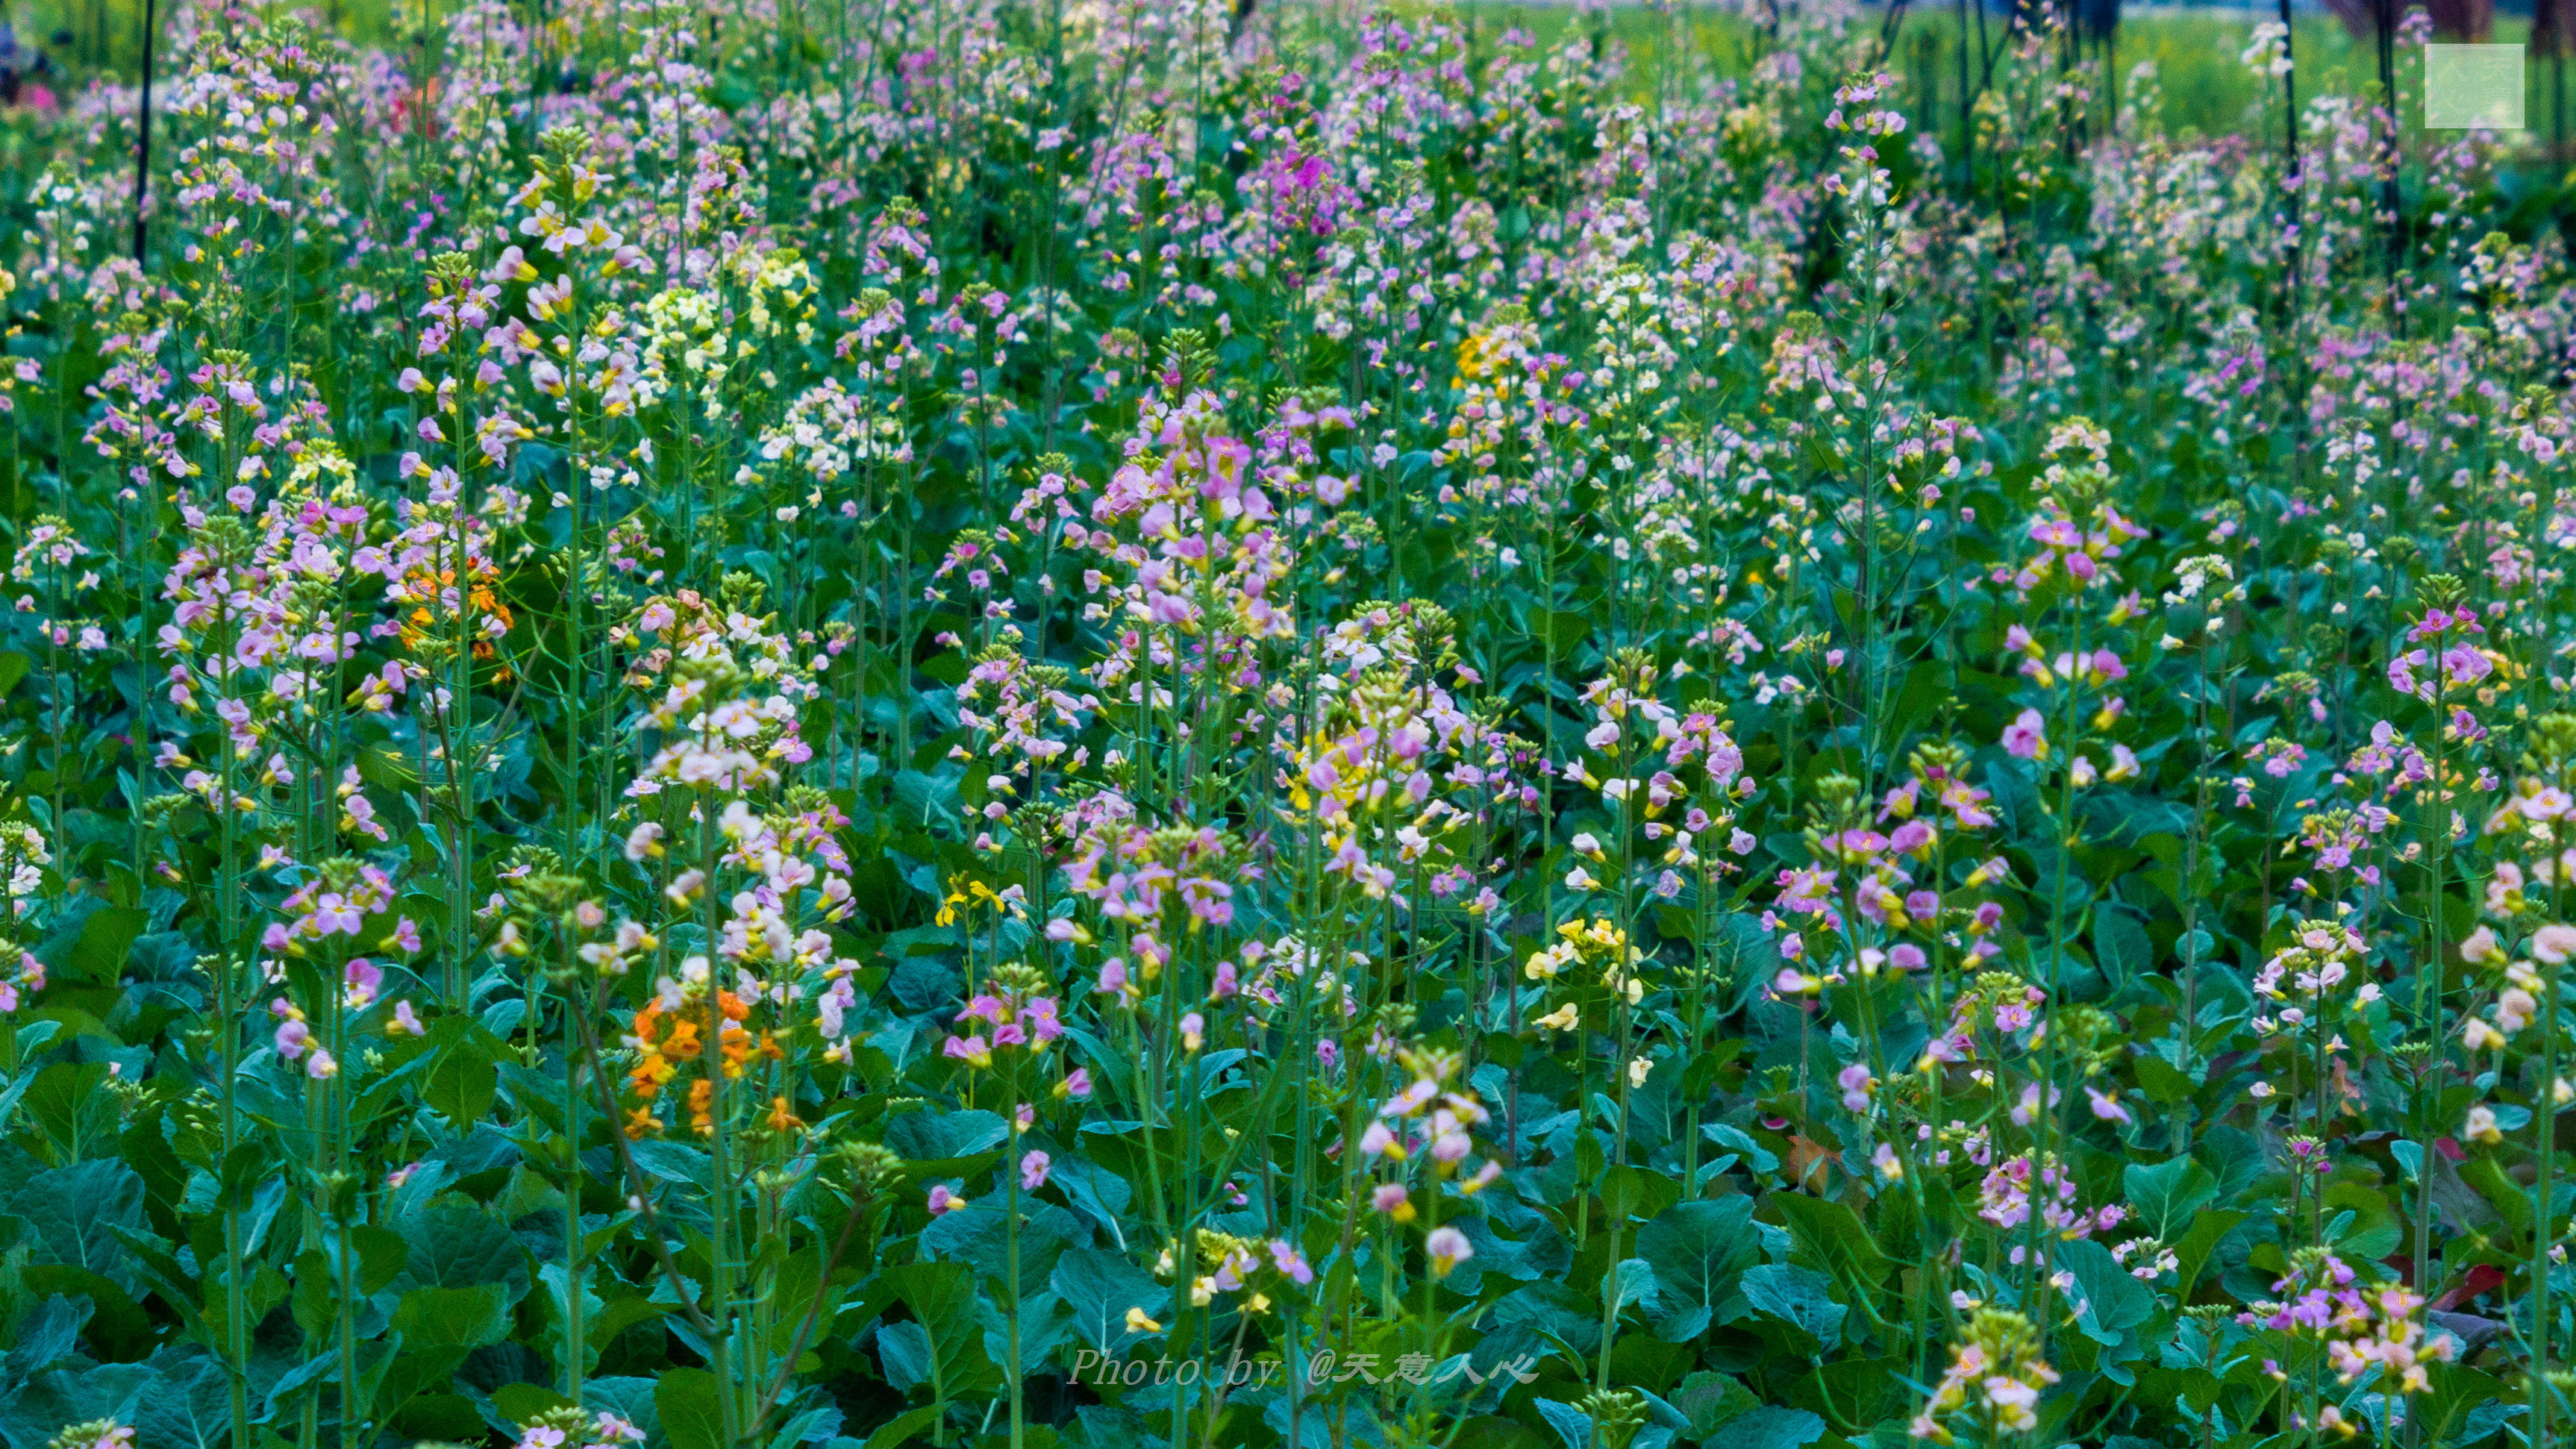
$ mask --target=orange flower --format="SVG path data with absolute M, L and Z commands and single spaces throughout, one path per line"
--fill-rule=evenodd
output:
M 691 1060 L 701 1055 L 703 1049 L 699 1037 L 700 1028 L 697 1022 L 685 1019 L 674 1022 L 668 1043 L 663 1049 L 668 1056 L 683 1060 Z
M 713 1081 L 701 1078 L 691 1083 L 689 1103 L 693 1128 L 701 1136 L 711 1136 L 713 1132 L 712 1099 L 713 1095 Z
M 649 1108 L 637 1107 L 632 1109 L 624 1126 L 625 1135 L 631 1140 L 639 1140 L 646 1137 L 658 1135 L 662 1130 L 662 1124 L 652 1113 Z
M 470 646 L 473 659 L 489 663 L 496 657 L 491 639 L 482 632 L 481 620 L 496 619 L 505 631 L 515 622 L 511 610 L 499 600 L 493 586 L 498 572 L 488 560 L 476 560 L 472 571 L 473 583 L 468 592 L 468 612 L 477 621 L 475 642 Z M 407 649 L 416 651 L 434 639 L 437 621 L 429 606 L 417 607 L 402 624 L 400 640 Z M 456 583 L 453 569 L 441 570 L 434 577 L 426 570 L 416 569 L 406 576 L 405 583 L 413 596 L 443 596 Z M 505 665 L 499 669 L 497 677 L 505 681 L 513 676 Z
M 781 1095 L 773 1098 L 772 1108 L 766 1120 L 768 1126 L 774 1131 L 782 1133 L 792 1133 L 804 1126 L 791 1110 L 787 1097 Z

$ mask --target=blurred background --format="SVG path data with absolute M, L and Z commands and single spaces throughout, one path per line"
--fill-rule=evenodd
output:
M 2422 12 L 2438 40 L 2524 43 L 2528 76 L 2528 165 L 2547 167 L 2554 182 L 2576 156 L 2571 146 L 2565 72 L 2576 42 L 2575 0 L 2295 0 L 2287 7 L 2302 103 L 2318 95 L 2378 96 L 2383 30 L 2405 35 L 2408 14 Z M 2280 95 L 2243 57 L 2258 25 L 2283 19 L 2283 7 L 2143 3 L 2139 0 L 2057 0 L 2072 20 L 2084 56 L 2107 63 L 2107 107 L 2116 106 L 2136 65 L 2152 61 L 2162 83 L 2162 120 L 2168 130 L 2277 132 Z M 1398 12 L 1444 9 L 1497 36 L 1517 25 L 1544 46 L 1571 26 L 1596 26 L 1630 51 L 1632 79 L 1650 87 L 1664 52 L 1687 46 L 1724 74 L 1741 72 L 1761 53 L 1761 18 L 1769 5 L 1794 6 L 1798 0 L 1670 0 L 1666 3 L 1611 3 L 1599 17 L 1574 0 L 1393 0 Z M 19 0 L 0 5 L 0 90 L 31 77 L 63 99 L 95 75 L 131 81 L 142 66 L 145 0 Z M 1963 58 L 1969 92 L 1980 91 L 1988 57 L 2005 44 L 2016 5 L 2009 0 L 1895 0 L 1866 7 L 1886 46 L 1885 66 L 1902 77 L 1907 107 L 1919 124 L 1958 114 Z M 301 8 L 355 40 L 396 46 L 455 9 L 458 0 L 331 0 Z M 2392 43 L 2388 66 L 2410 131 L 2421 105 L 2411 86 L 2421 69 L 2411 46 Z M 1296 6 L 1311 0 L 1230 0 L 1229 8 Z M 811 15 L 837 0 L 783 0 Z M 1002 0 L 1079 9 L 1087 0 Z M 1932 130 L 1946 139 L 1956 133 L 1955 119 Z M 1106 0 L 1110 3 L 1168 4 L 1172 0 Z

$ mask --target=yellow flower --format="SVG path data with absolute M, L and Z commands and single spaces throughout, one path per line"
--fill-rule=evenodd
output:
M 1162 1331 L 1163 1325 L 1147 1316 L 1141 1307 L 1132 1307 L 1126 1312 L 1125 1325 L 1129 1332 L 1144 1333 L 1158 1333 Z

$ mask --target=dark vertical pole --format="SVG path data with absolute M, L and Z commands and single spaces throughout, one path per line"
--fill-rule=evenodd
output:
M 2381 205 L 2388 229 L 2387 248 L 2392 286 L 2402 244 L 2400 239 L 2398 163 L 2399 101 L 2394 82 L 2395 27 L 2397 22 L 2397 0 L 2374 0 L 2373 9 L 2378 71 L 2386 122 L 2380 137 Z
M 2279 0 L 2278 13 L 2284 32 L 2282 39 L 2285 67 L 2285 180 L 2289 187 L 2289 220 L 2294 232 L 2301 222 L 2301 188 L 2299 182 L 2298 112 L 2291 0 Z M 2297 274 L 2294 252 L 2291 267 L 2292 286 L 2296 288 Z
M 144 27 L 141 66 L 141 85 L 138 120 L 137 173 L 133 223 L 133 251 L 138 268 L 144 265 L 147 234 L 146 208 L 149 182 L 152 90 L 156 20 L 155 0 L 145 0 L 143 20 Z
M 2564 73 L 2563 0 L 2535 0 L 2528 39 L 2527 62 L 2544 54 L 2549 57 L 2552 82 L 2552 142 L 2549 154 L 2553 163 L 2563 165 L 2566 155 L 2564 100 Z
M 1957 0 L 1959 30 L 1958 45 L 1958 97 L 1960 132 L 1959 154 L 1968 184 L 1973 185 L 1973 142 L 1969 50 L 1970 42 L 1968 0 Z

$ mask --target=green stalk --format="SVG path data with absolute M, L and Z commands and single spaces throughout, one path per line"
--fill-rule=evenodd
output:
M 2534 1189 L 2534 1240 L 2532 1251 L 2533 1335 L 2528 1373 L 2530 1425 L 2527 1442 L 2536 1445 L 2550 1442 L 2548 1428 L 2553 1397 L 2548 1379 L 2549 1353 L 2553 1323 L 2551 1278 L 2555 1187 L 2558 1056 L 2561 969 L 2550 964 L 2540 1018 L 2543 1033 L 2541 1069 L 2534 1123 L 2536 1174 Z
M 564 1376 L 566 1397 L 577 1407 L 582 1405 L 586 1360 L 586 1283 L 582 1260 L 581 1190 L 583 1178 L 580 1156 L 584 1130 L 583 1105 L 579 1084 L 580 1054 L 575 1037 L 579 1005 L 570 984 L 575 980 L 574 950 L 564 923 L 559 922 L 557 929 L 566 988 L 563 992 L 563 1082 L 566 1123 L 563 1170 L 564 1218 L 567 1288 L 566 1295 Z
M 708 976 L 705 1001 L 709 1024 L 702 1040 L 702 1064 L 709 1082 L 710 1224 L 709 1316 L 713 1327 L 709 1343 L 718 1392 L 723 1449 L 740 1444 L 749 1427 L 741 1423 L 741 1407 L 732 1349 L 734 1301 L 731 1187 L 732 1149 L 721 1045 L 725 1020 L 722 1010 L 720 968 L 715 949 L 719 937 L 717 871 L 719 856 L 711 810 L 712 796 L 699 799 L 699 843 L 703 880 Z

